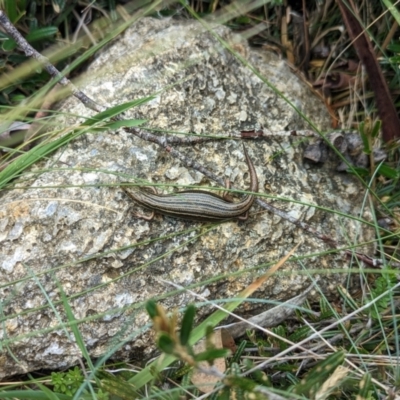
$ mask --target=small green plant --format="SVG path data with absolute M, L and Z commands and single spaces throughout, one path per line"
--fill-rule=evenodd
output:
M 208 329 L 207 340 L 207 350 L 199 354 L 195 355 L 193 347 L 189 343 L 189 339 L 192 331 L 194 318 L 196 309 L 192 304 L 187 307 L 182 320 L 182 324 L 178 334 L 177 326 L 178 318 L 177 312 L 172 314 L 171 318 L 168 318 L 162 306 L 158 305 L 153 301 L 148 301 L 146 305 L 146 309 L 153 321 L 153 327 L 158 336 L 157 343 L 158 347 L 164 352 L 175 356 L 192 366 L 196 366 L 199 361 L 207 361 L 211 364 L 216 358 L 225 357 L 230 353 L 225 349 L 216 349 L 209 339 L 212 334 L 212 329 Z
M 374 286 L 371 290 L 369 297 L 372 300 L 387 291 L 387 295 L 383 297 L 370 308 L 371 316 L 375 319 L 379 320 L 382 314 L 390 304 L 392 298 L 392 294 L 390 290 L 397 282 L 396 276 L 393 272 L 393 274 L 387 274 L 387 276 L 381 276 L 376 279 L 374 283 Z
M 54 385 L 54 391 L 60 393 L 68 395 L 74 395 L 84 381 L 84 378 L 80 369 L 76 365 L 75 368 L 70 370 L 66 372 L 53 372 L 51 375 L 52 384 Z

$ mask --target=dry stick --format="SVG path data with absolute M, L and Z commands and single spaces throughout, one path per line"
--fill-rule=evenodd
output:
M 385 143 L 392 142 L 400 137 L 400 121 L 397 115 L 397 111 L 393 102 L 391 96 L 387 83 L 376 57 L 372 44 L 365 30 L 361 25 L 359 21 L 354 2 L 350 0 L 348 4 L 340 0 L 336 0 L 340 10 L 350 38 L 359 57 L 366 69 L 376 101 L 376 105 L 379 116 L 382 122 L 382 136 Z
M 97 112 L 104 112 L 107 108 L 98 104 L 77 88 L 52 65 L 47 58 L 42 55 L 30 46 L 28 42 L 23 38 L 2 10 L 0 10 L 0 23 L 8 34 L 13 37 L 17 44 L 27 57 L 35 58 L 46 69 L 48 73 L 62 85 L 68 88 L 74 96 L 80 100 L 87 108 Z M 221 186 L 225 184 L 223 180 L 197 162 L 184 155 L 170 146 L 170 143 L 177 142 L 170 137 L 155 135 L 136 128 L 128 128 L 123 128 L 126 132 L 131 133 L 146 141 L 155 143 L 162 147 L 174 157 L 178 159 L 187 167 L 198 171 Z M 338 242 L 332 238 L 322 233 L 305 223 L 290 216 L 289 214 L 259 199 L 255 201 L 263 208 L 298 226 L 302 229 L 325 242 L 333 248 L 339 247 Z M 349 256 L 355 256 L 371 266 L 382 265 L 382 261 L 377 259 L 373 260 L 367 256 L 347 250 L 344 252 Z M 115 116 L 113 120 L 123 120 L 121 116 Z M 205 138 L 198 138 L 197 142 L 204 141 Z M 189 142 L 179 140 L 179 143 Z

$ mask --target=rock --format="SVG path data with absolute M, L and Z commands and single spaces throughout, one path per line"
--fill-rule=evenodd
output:
M 341 253 L 317 256 L 330 248 L 326 244 L 279 217 L 254 206 L 247 222 L 234 221 L 213 225 L 157 217 L 151 222 L 135 218 L 133 211 L 144 212 L 116 186 L 119 182 L 144 180 L 159 185 L 214 185 L 198 172 L 188 169 L 160 148 L 120 130 L 88 133 L 72 142 L 26 172 L 13 190 L 3 192 L 0 219 L 2 320 L 0 366 L 0 378 L 41 368 L 52 369 L 73 365 L 82 356 L 70 327 L 61 295 L 64 291 L 89 354 L 94 358 L 103 355 L 140 360 L 147 359 L 155 348 L 143 303 L 150 298 L 160 299 L 167 309 L 180 308 L 198 299 L 165 283 L 169 281 L 194 290 L 211 300 L 234 297 L 297 244 L 302 243 L 296 253 L 303 260 L 288 263 L 253 296 L 263 300 L 280 301 L 293 297 L 309 286 L 311 276 L 328 297 L 336 294 L 337 286 L 344 283 L 349 262 Z M 140 21 L 98 55 L 82 80 L 82 90 L 98 103 L 115 105 L 154 94 L 155 99 L 126 113 L 127 118 L 147 119 L 149 128 L 187 133 L 229 136 L 238 131 L 267 128 L 271 131 L 303 129 L 306 125 L 292 108 L 197 23 L 170 19 L 158 20 L 148 18 Z M 337 173 L 328 165 L 317 167 L 302 161 L 303 145 L 314 139 L 295 137 L 268 137 L 261 141 L 246 141 L 246 147 L 255 165 L 260 183 L 260 194 L 270 203 L 343 243 L 360 243 L 372 239 L 375 232 L 368 226 L 333 212 L 369 218 L 368 210 L 363 207 L 364 188 L 351 176 Z M 330 118 L 324 106 L 276 55 L 252 49 L 226 27 L 216 26 L 213 30 L 282 92 L 320 127 L 327 128 Z M 249 187 L 248 171 L 240 142 L 233 139 L 180 148 L 184 153 L 221 177 L 228 177 L 243 191 Z M 62 103 L 56 122 L 62 129 L 73 129 L 81 120 L 77 116 L 89 116 L 94 114 L 72 97 Z M 244 316 L 265 308 L 264 304 L 247 303 L 239 309 Z M 212 306 L 199 308 L 199 317 L 210 314 Z M 315 290 L 311 298 L 319 298 Z M 164 186 L 158 190 L 173 190 Z

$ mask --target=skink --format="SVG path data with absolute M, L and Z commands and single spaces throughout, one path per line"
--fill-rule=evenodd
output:
M 135 201 L 144 207 L 153 211 L 152 215 L 148 217 L 140 216 L 146 219 L 152 219 L 154 212 L 181 219 L 201 221 L 217 221 L 236 218 L 241 219 L 247 219 L 248 211 L 252 205 L 255 197 L 254 194 L 247 195 L 242 201 L 235 203 L 226 200 L 222 197 L 211 192 L 200 190 L 186 190 L 166 195 L 162 195 L 154 193 L 150 193 L 139 187 L 130 187 L 135 191 L 129 191 L 125 186 L 120 187 Z M 249 191 L 254 193 L 258 192 L 258 181 L 256 172 L 253 164 L 244 146 L 243 148 L 250 175 L 250 186 Z

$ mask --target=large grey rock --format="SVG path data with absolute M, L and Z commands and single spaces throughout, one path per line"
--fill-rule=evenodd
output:
M 255 206 L 247 222 L 228 222 L 214 226 L 159 217 L 150 222 L 135 218 L 131 211 L 139 210 L 116 185 L 119 181 L 141 179 L 158 184 L 213 185 L 199 173 L 186 168 L 158 147 L 122 131 L 90 133 L 61 149 L 30 171 L 14 190 L 2 194 L 1 221 L 1 281 L 2 316 L 0 377 L 42 368 L 61 368 L 76 363 L 81 354 L 69 327 L 60 295 L 60 287 L 65 293 L 90 355 L 96 357 L 113 351 L 117 357 L 145 359 L 152 349 L 152 333 L 142 333 L 148 320 L 142 304 L 151 297 L 161 298 L 168 309 L 184 306 L 195 299 L 185 292 L 178 293 L 162 279 L 192 288 L 210 300 L 233 297 L 297 244 L 302 243 L 295 255 L 305 257 L 301 261 L 288 263 L 254 295 L 260 299 L 274 301 L 289 299 L 309 286 L 311 276 L 329 297 L 348 275 L 329 272 L 348 268 L 348 261 L 341 253 L 315 256 L 329 249 L 327 245 L 294 225 Z M 118 104 L 155 93 L 155 99 L 127 113 L 127 117 L 146 118 L 152 128 L 226 136 L 242 130 L 264 127 L 274 132 L 307 127 L 289 105 L 280 98 L 197 23 L 171 20 L 144 19 L 128 30 L 93 62 L 81 84 L 83 91 L 101 104 Z M 352 176 L 334 173 L 328 164 L 320 168 L 302 162 L 303 137 L 270 137 L 262 141 L 246 143 L 260 180 L 260 193 L 269 202 L 345 244 L 360 243 L 373 238 L 373 232 L 368 226 L 324 209 L 369 218 L 363 208 L 363 189 Z M 226 27 L 218 26 L 214 30 L 322 128 L 327 128 L 330 118 L 321 103 L 275 54 L 252 50 Z M 234 139 L 181 148 L 187 155 L 222 177 L 228 177 L 244 191 L 249 184 L 241 143 Z M 93 114 L 72 97 L 61 106 L 57 124 L 64 129 L 78 124 L 80 115 L 87 116 Z M 240 310 L 248 312 L 266 307 L 249 302 Z M 210 306 L 199 309 L 199 316 L 211 312 Z

